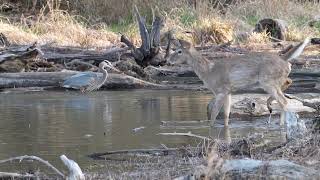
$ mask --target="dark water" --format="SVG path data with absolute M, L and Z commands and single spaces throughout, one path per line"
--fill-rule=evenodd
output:
M 180 137 L 164 137 L 156 134 L 160 132 L 190 132 L 201 135 L 208 135 L 210 130 L 207 124 L 187 125 L 183 126 L 171 124 L 163 126 L 161 121 L 206 120 L 206 105 L 212 95 L 203 92 L 181 91 L 137 90 L 133 91 L 101 91 L 84 94 L 76 92 L 39 92 L 17 93 L 0 93 L 0 159 L 23 155 L 35 155 L 48 160 L 58 167 L 63 166 L 58 156 L 65 154 L 79 163 L 80 167 L 85 168 L 91 164 L 87 155 L 91 153 L 123 149 L 148 148 L 159 148 L 161 143 L 169 147 L 175 147 L 180 144 L 191 143 L 190 138 Z M 253 131 L 260 131 L 260 127 L 248 122 L 231 122 L 230 131 L 233 137 L 241 137 Z M 224 138 L 225 133 L 221 122 L 217 121 L 217 126 L 209 134 L 217 137 Z M 146 128 L 134 133 L 133 129 L 142 126 Z

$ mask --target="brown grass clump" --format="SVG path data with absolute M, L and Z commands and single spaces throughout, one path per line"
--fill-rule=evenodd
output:
M 265 31 L 260 33 L 253 32 L 250 34 L 249 35 L 247 39 L 245 40 L 244 41 L 245 44 L 259 44 L 268 43 L 270 42 L 270 38 L 269 34 Z
M 117 42 L 117 35 L 109 31 L 105 31 L 104 27 L 99 27 L 96 29 L 88 28 L 82 23 L 76 20 L 76 16 L 72 16 L 67 13 L 63 11 L 54 10 L 47 15 L 46 16 L 40 15 L 38 19 L 35 23 L 30 26 L 30 31 L 37 35 L 41 39 L 48 41 L 53 41 L 60 45 L 87 47 L 98 47 L 109 46 Z
M 232 24 L 228 23 L 229 22 L 224 22 L 219 19 L 209 18 L 203 18 L 205 19 L 200 19 L 194 26 L 193 38 L 193 42 L 197 44 L 212 43 L 220 44 L 221 43 L 225 43 L 231 41 L 233 38 L 233 34 L 234 32 Z
M 54 43 L 60 46 L 77 46 L 86 48 L 95 47 L 106 47 L 118 42 L 118 38 L 116 34 L 112 32 L 106 30 L 106 28 L 102 26 L 95 29 L 86 27 L 85 24 L 76 21 L 76 16 L 70 16 L 67 12 L 56 10 L 54 10 L 46 15 L 41 14 L 38 16 L 36 21 L 31 21 L 26 18 L 21 21 L 30 23 L 11 23 L 4 20 L 0 22 L 0 31 L 4 33 L 12 43 L 23 44 L 28 44 L 37 41 L 41 44 L 50 43 Z
M 8 39 L 11 43 L 18 44 L 27 44 L 31 42 L 33 42 L 37 40 L 37 36 L 25 29 L 23 27 L 8 23 L 9 22 L 0 21 L 0 32 L 2 32 Z

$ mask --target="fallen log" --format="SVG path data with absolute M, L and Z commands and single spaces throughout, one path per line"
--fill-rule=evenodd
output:
M 112 48 L 102 52 L 93 51 L 87 50 L 71 47 L 41 47 L 42 53 L 43 51 L 43 56 L 41 56 L 49 62 L 52 62 L 62 64 L 70 62 L 74 60 L 78 60 L 86 62 L 93 61 L 97 65 L 104 60 L 107 60 L 111 62 L 114 62 L 119 60 L 123 54 L 127 53 L 127 52 L 129 48 L 127 47 L 122 48 L 118 47 Z
M 0 89 L 6 88 L 29 87 L 45 87 L 47 86 L 60 87 L 60 84 L 68 77 L 74 75 L 79 72 L 29 72 L 25 73 L 0 73 Z M 103 87 L 108 89 L 123 88 L 164 88 L 162 85 L 156 84 L 138 79 L 133 77 L 122 74 L 113 74 L 111 73 Z M 103 75 L 99 73 L 101 76 Z

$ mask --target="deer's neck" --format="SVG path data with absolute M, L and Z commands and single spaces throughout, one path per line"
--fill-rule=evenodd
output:
M 192 57 L 189 63 L 192 67 L 194 71 L 197 75 L 201 79 L 203 80 L 209 72 L 210 68 L 212 65 L 212 63 L 210 62 L 197 51 L 194 48 L 190 54 Z

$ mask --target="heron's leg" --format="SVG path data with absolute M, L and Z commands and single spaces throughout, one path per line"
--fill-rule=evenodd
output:
M 225 96 L 224 101 L 224 107 L 223 105 L 224 109 L 224 126 L 228 126 L 229 122 L 229 118 L 231 107 L 231 94 L 229 94 Z
M 216 94 L 213 106 L 211 112 L 211 119 L 210 117 L 211 122 L 211 126 L 214 126 L 214 123 L 219 112 L 223 105 L 225 101 L 225 97 L 227 96 L 227 93 L 218 93 L 220 94 Z
M 213 97 L 210 101 L 207 106 L 207 118 L 210 119 L 211 119 L 211 112 L 215 102 L 215 97 Z
M 231 138 L 229 126 L 225 126 L 224 129 L 224 138 L 229 145 L 231 142 Z
M 83 87 L 80 88 L 81 93 L 84 93 L 85 92 L 85 88 Z

